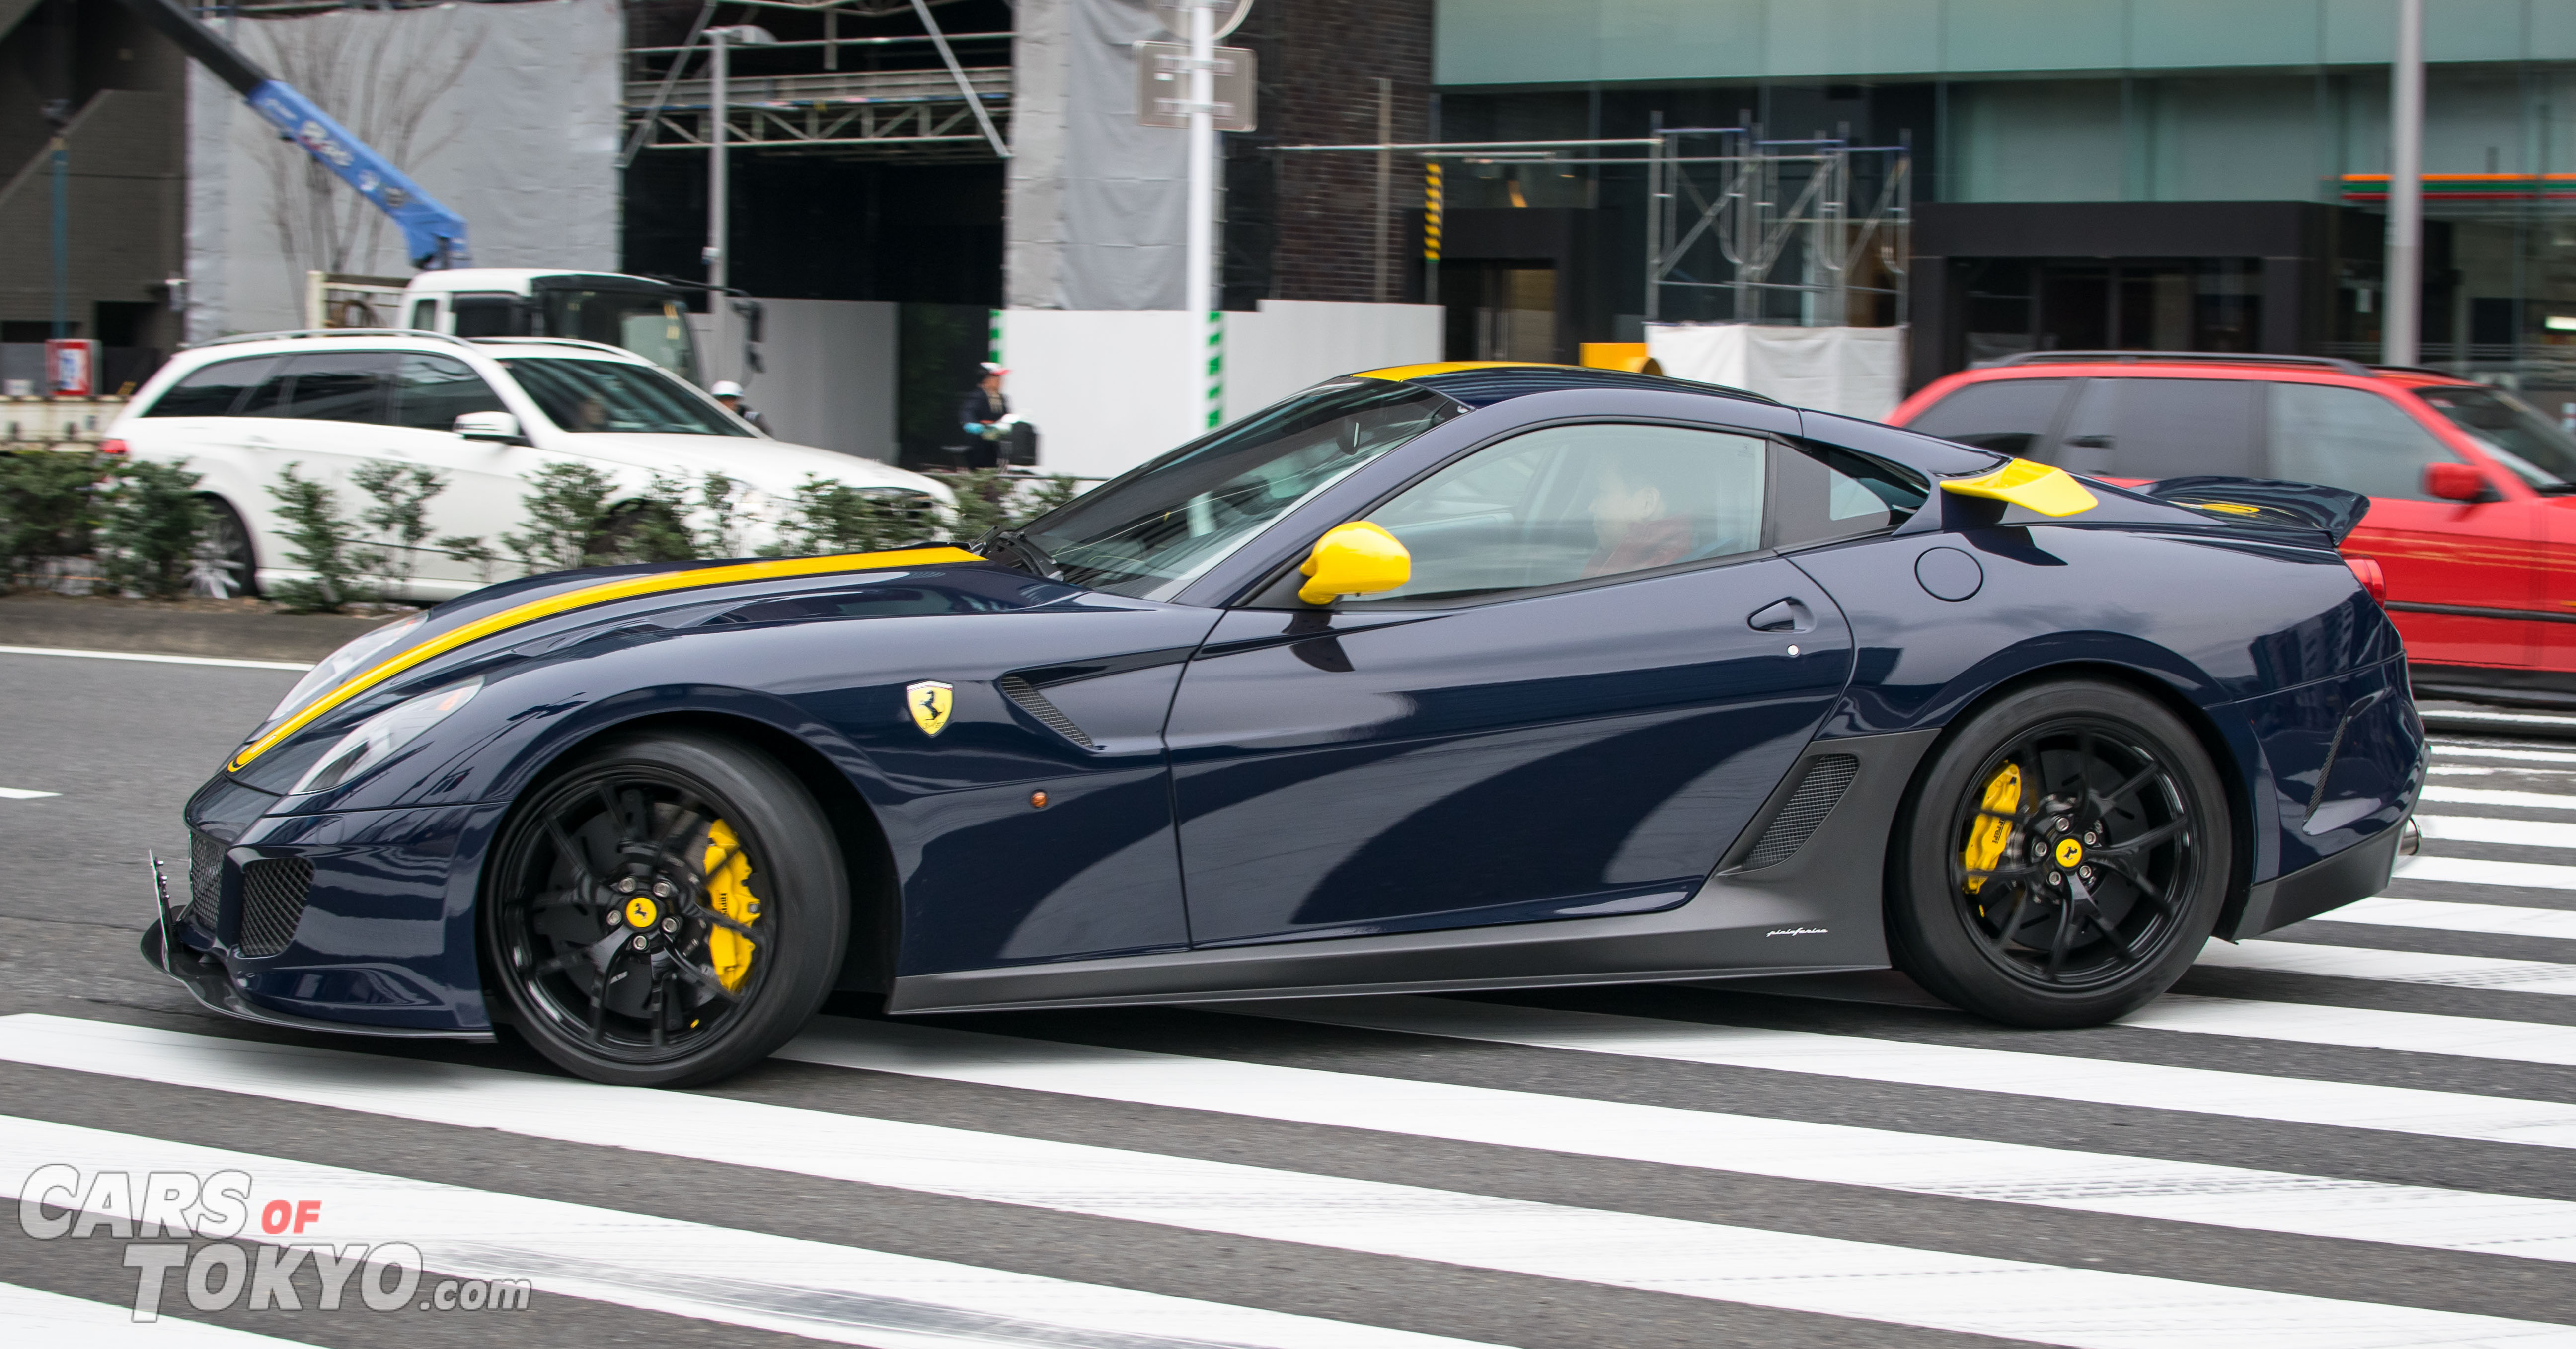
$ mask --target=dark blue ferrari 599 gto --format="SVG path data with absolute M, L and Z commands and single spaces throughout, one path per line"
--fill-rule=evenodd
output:
M 146 954 L 218 1011 L 274 1023 L 385 1035 L 480 1037 L 505 1022 L 566 1069 L 612 1083 L 703 1083 L 770 1054 L 836 989 L 878 993 L 894 1013 L 1649 981 L 1896 966 L 1957 1005 L 2017 1025 L 2068 1027 L 2116 1018 L 2167 989 L 2210 936 L 2247 937 L 2371 894 L 2386 882 L 2425 768 L 2397 632 L 2334 549 L 2367 502 L 2328 488 L 2202 478 L 2139 494 L 1959 445 L 1680 380 L 1564 367 L 1473 364 L 1389 369 L 1329 382 L 1166 455 L 1019 529 L 959 549 L 565 572 L 494 586 L 363 638 L 315 669 L 192 800 L 189 893 L 146 938 Z

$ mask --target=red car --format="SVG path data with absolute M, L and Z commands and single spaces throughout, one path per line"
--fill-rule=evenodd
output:
M 2368 495 L 2372 508 L 2342 547 L 2367 582 L 2374 562 L 2385 581 L 2381 597 L 2403 633 L 2418 693 L 2576 705 L 2576 436 L 2507 392 L 2427 369 L 2367 366 L 2335 358 L 2144 352 L 2039 352 L 1948 376 L 1908 398 L 1889 419 L 1895 425 L 2121 482 L 2219 474 L 2320 483 Z

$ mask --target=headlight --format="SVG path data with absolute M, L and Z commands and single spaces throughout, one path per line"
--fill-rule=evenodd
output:
M 399 749 L 464 706 L 481 690 L 482 682 L 478 679 L 419 695 L 371 716 L 351 730 L 309 769 L 290 791 L 296 795 L 326 790 L 348 782 L 391 757 Z
M 427 619 L 426 610 L 407 619 L 369 631 L 342 646 L 307 673 L 247 738 L 253 741 L 368 666 L 371 661 L 407 640 Z

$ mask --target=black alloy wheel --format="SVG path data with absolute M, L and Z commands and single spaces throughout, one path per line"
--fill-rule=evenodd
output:
M 840 967 L 849 909 L 845 873 L 830 827 L 803 787 L 770 757 L 732 741 L 688 733 L 657 733 L 609 742 L 535 789 L 514 813 L 487 879 L 481 916 L 486 970 L 507 999 L 517 1030 L 552 1061 L 586 1078 L 625 1085 L 680 1086 L 714 1081 L 759 1061 L 795 1034 L 827 995 Z
M 195 574 L 192 580 L 195 588 L 218 599 L 259 594 L 255 547 L 249 527 L 235 508 L 221 497 L 206 494 L 199 498 L 205 513 L 205 528 L 197 549 Z
M 2179 979 L 2213 929 L 2233 858 L 2223 787 L 2195 736 L 2167 710 L 2124 687 L 2087 681 L 2044 685 L 2011 694 L 1971 718 L 1949 741 L 1918 785 L 1899 833 L 1890 900 L 1890 942 L 1900 967 L 1941 998 L 1999 1021 L 2037 1027 L 2101 1024 L 2151 1001 Z

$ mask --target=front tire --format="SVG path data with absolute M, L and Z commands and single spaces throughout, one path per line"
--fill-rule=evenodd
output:
M 559 1066 L 591 1080 L 622 1085 L 677 1087 L 712 1082 L 759 1062 L 797 1033 L 828 994 L 841 965 L 849 912 L 847 880 L 832 830 L 808 792 L 772 758 L 739 743 L 701 734 L 663 732 L 625 737 L 600 746 L 533 790 L 513 813 L 487 879 L 480 915 L 486 965 L 525 1039 Z
M 1957 728 L 1911 792 L 1893 842 L 1888 915 L 1891 952 L 1898 967 L 1945 1001 L 2005 1024 L 2043 1028 L 2089 1026 L 2113 1020 L 2160 996 L 2182 976 L 2214 928 L 2232 866 L 2232 833 L 2223 785 L 2196 737 L 2173 713 L 2128 688 L 2096 681 L 2064 681 L 2019 689 L 1981 710 Z

